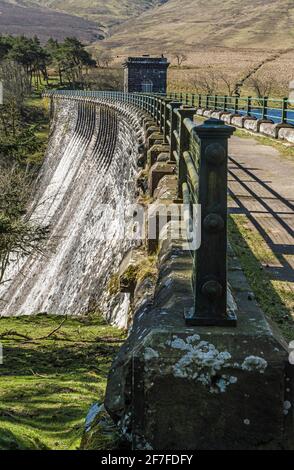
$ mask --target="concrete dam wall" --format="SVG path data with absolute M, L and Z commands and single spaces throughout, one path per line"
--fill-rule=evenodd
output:
M 36 192 L 29 208 L 30 221 L 50 227 L 50 235 L 41 253 L 35 253 L 22 259 L 14 260 L 7 273 L 6 279 L 11 281 L 5 283 L 0 292 L 1 304 L 1 315 L 31 314 L 45 312 L 52 314 L 79 314 L 89 311 L 101 311 L 116 323 L 125 326 L 128 304 L 126 294 L 121 294 L 114 299 L 107 295 L 107 285 L 112 274 L 116 271 L 121 260 L 130 247 L 131 242 L 124 240 L 120 233 L 121 225 L 118 219 L 109 220 L 101 208 L 101 204 L 108 204 L 113 208 L 117 207 L 123 199 L 125 206 L 134 202 L 139 143 L 142 139 L 137 111 L 125 104 L 108 104 L 101 102 L 55 99 L 52 102 L 52 114 L 51 133 L 46 157 L 36 185 Z

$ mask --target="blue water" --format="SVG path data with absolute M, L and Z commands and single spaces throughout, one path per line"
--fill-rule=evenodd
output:
M 282 111 L 278 109 L 270 108 L 269 107 L 267 114 L 265 118 L 271 120 L 275 123 L 281 123 L 282 121 Z M 261 119 L 262 117 L 262 113 L 260 109 L 255 109 L 253 108 L 250 113 L 250 116 L 256 117 L 257 119 Z M 294 125 L 294 112 L 292 109 L 291 111 L 287 111 L 287 123 L 293 125 Z M 239 111 L 238 109 L 238 114 L 244 115 L 248 114 L 246 110 L 244 110 L 240 109 Z M 229 111 L 234 112 L 234 109 L 230 109 Z

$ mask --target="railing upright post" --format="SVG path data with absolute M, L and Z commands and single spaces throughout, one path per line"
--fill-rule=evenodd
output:
M 248 96 L 247 99 L 247 115 L 250 116 L 251 116 L 252 106 L 252 96 Z
M 268 113 L 268 97 L 264 97 L 263 99 L 262 110 L 262 119 L 267 119 Z
M 224 97 L 223 107 L 223 111 L 226 112 L 227 110 L 227 106 L 228 108 L 227 104 L 228 100 L 228 96 L 226 94 Z
M 234 113 L 237 114 L 239 109 L 239 97 L 234 97 Z
M 168 143 L 167 137 L 169 129 L 168 124 L 168 120 L 169 110 L 167 106 L 171 101 L 170 99 L 164 99 L 164 105 L 163 103 L 164 108 L 163 113 L 163 133 L 164 143 Z
M 161 98 L 160 101 L 160 120 L 159 124 L 160 128 L 160 132 L 162 132 L 163 134 L 164 128 L 164 98 Z
M 181 106 L 181 102 L 176 101 L 172 101 L 174 102 L 169 103 L 170 115 L 170 161 L 171 161 L 175 162 L 176 160 L 174 156 L 174 152 L 177 148 L 177 140 L 175 136 L 175 132 L 178 128 L 178 117 L 176 113 L 174 112 L 178 107 L 178 110 Z
M 144 109 L 147 113 L 148 111 L 148 98 L 145 94 L 144 96 Z
M 288 103 L 288 98 L 283 98 L 282 105 L 282 119 L 281 123 L 287 123 L 287 119 Z
M 156 99 L 156 122 L 160 127 L 161 123 L 160 115 L 161 107 L 161 98 L 159 97 L 157 98 Z M 161 132 L 161 129 L 160 130 Z
M 196 113 L 196 109 L 192 107 L 190 108 L 185 108 L 183 107 L 177 111 L 180 115 L 179 132 L 179 141 L 178 154 L 179 158 L 178 167 L 178 196 L 181 200 L 183 196 L 182 191 L 182 186 L 186 181 L 186 164 L 183 156 L 184 152 L 189 151 L 190 145 L 190 134 L 187 128 L 184 123 L 184 119 L 189 119 L 193 121 L 194 116 Z
M 154 95 L 152 98 L 152 111 L 154 120 L 157 122 L 156 109 L 156 98 Z
M 202 125 L 196 127 L 192 130 L 198 136 L 199 154 L 199 162 L 197 163 L 199 179 L 198 196 L 198 203 L 201 208 L 201 245 L 195 254 L 193 283 L 195 304 L 193 311 L 186 315 L 186 321 L 187 325 L 216 326 L 236 326 L 236 320 L 235 311 L 229 309 L 227 303 L 227 218 L 228 212 L 227 205 L 228 173 L 228 140 L 235 128 L 224 125 L 223 121 L 210 119 Z
M 209 95 L 206 95 L 206 109 L 209 109 Z

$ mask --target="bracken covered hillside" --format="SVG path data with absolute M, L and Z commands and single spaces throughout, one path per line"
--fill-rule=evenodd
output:
M 95 21 L 107 31 L 108 27 L 119 24 L 131 17 L 137 16 L 148 9 L 165 2 L 167 0 L 6 0 L 12 4 L 16 4 L 29 7 L 37 7 L 44 6 L 58 11 L 65 12 L 85 18 L 91 21 Z
M 78 38 L 86 43 L 90 43 L 97 40 L 103 36 L 103 32 L 97 23 L 72 15 L 67 14 L 50 9 L 38 6 L 32 7 L 20 5 L 24 2 L 8 2 L 0 0 L 0 34 L 7 34 L 33 36 L 36 35 L 43 41 L 47 40 L 51 37 L 61 40 L 67 37 L 77 36 Z
M 208 47 L 219 46 L 239 48 L 282 49 L 294 47 L 294 4 L 293 0 L 182 0 L 170 0 L 161 5 L 149 10 L 136 19 L 125 23 L 115 31 L 110 40 L 112 46 L 122 49 L 128 45 L 128 50 L 136 51 L 148 48 L 154 51 L 170 51 L 170 49 L 181 47 L 183 50 L 196 53 L 198 44 Z

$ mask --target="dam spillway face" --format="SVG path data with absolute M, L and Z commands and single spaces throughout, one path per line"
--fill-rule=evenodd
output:
M 124 103 L 108 103 L 97 100 L 60 99 L 56 98 L 53 102 L 51 133 L 46 156 L 36 184 L 36 190 L 29 208 L 29 217 L 32 222 L 49 228 L 49 236 L 41 253 L 37 252 L 24 258 L 12 261 L 6 275 L 7 281 L 0 290 L 1 305 L 1 316 L 42 313 L 74 315 L 101 309 L 105 314 L 116 317 L 108 319 L 124 326 L 128 301 L 123 293 L 114 306 L 110 310 L 106 299 L 107 285 L 111 276 L 117 269 L 124 255 L 131 247 L 132 242 L 125 239 L 121 232 L 121 222 L 116 218 L 110 219 L 107 213 L 100 208 L 105 204 L 114 209 L 123 203 L 125 207 L 135 202 L 137 165 L 139 154 L 139 138 L 138 131 L 140 117 L 135 109 Z

